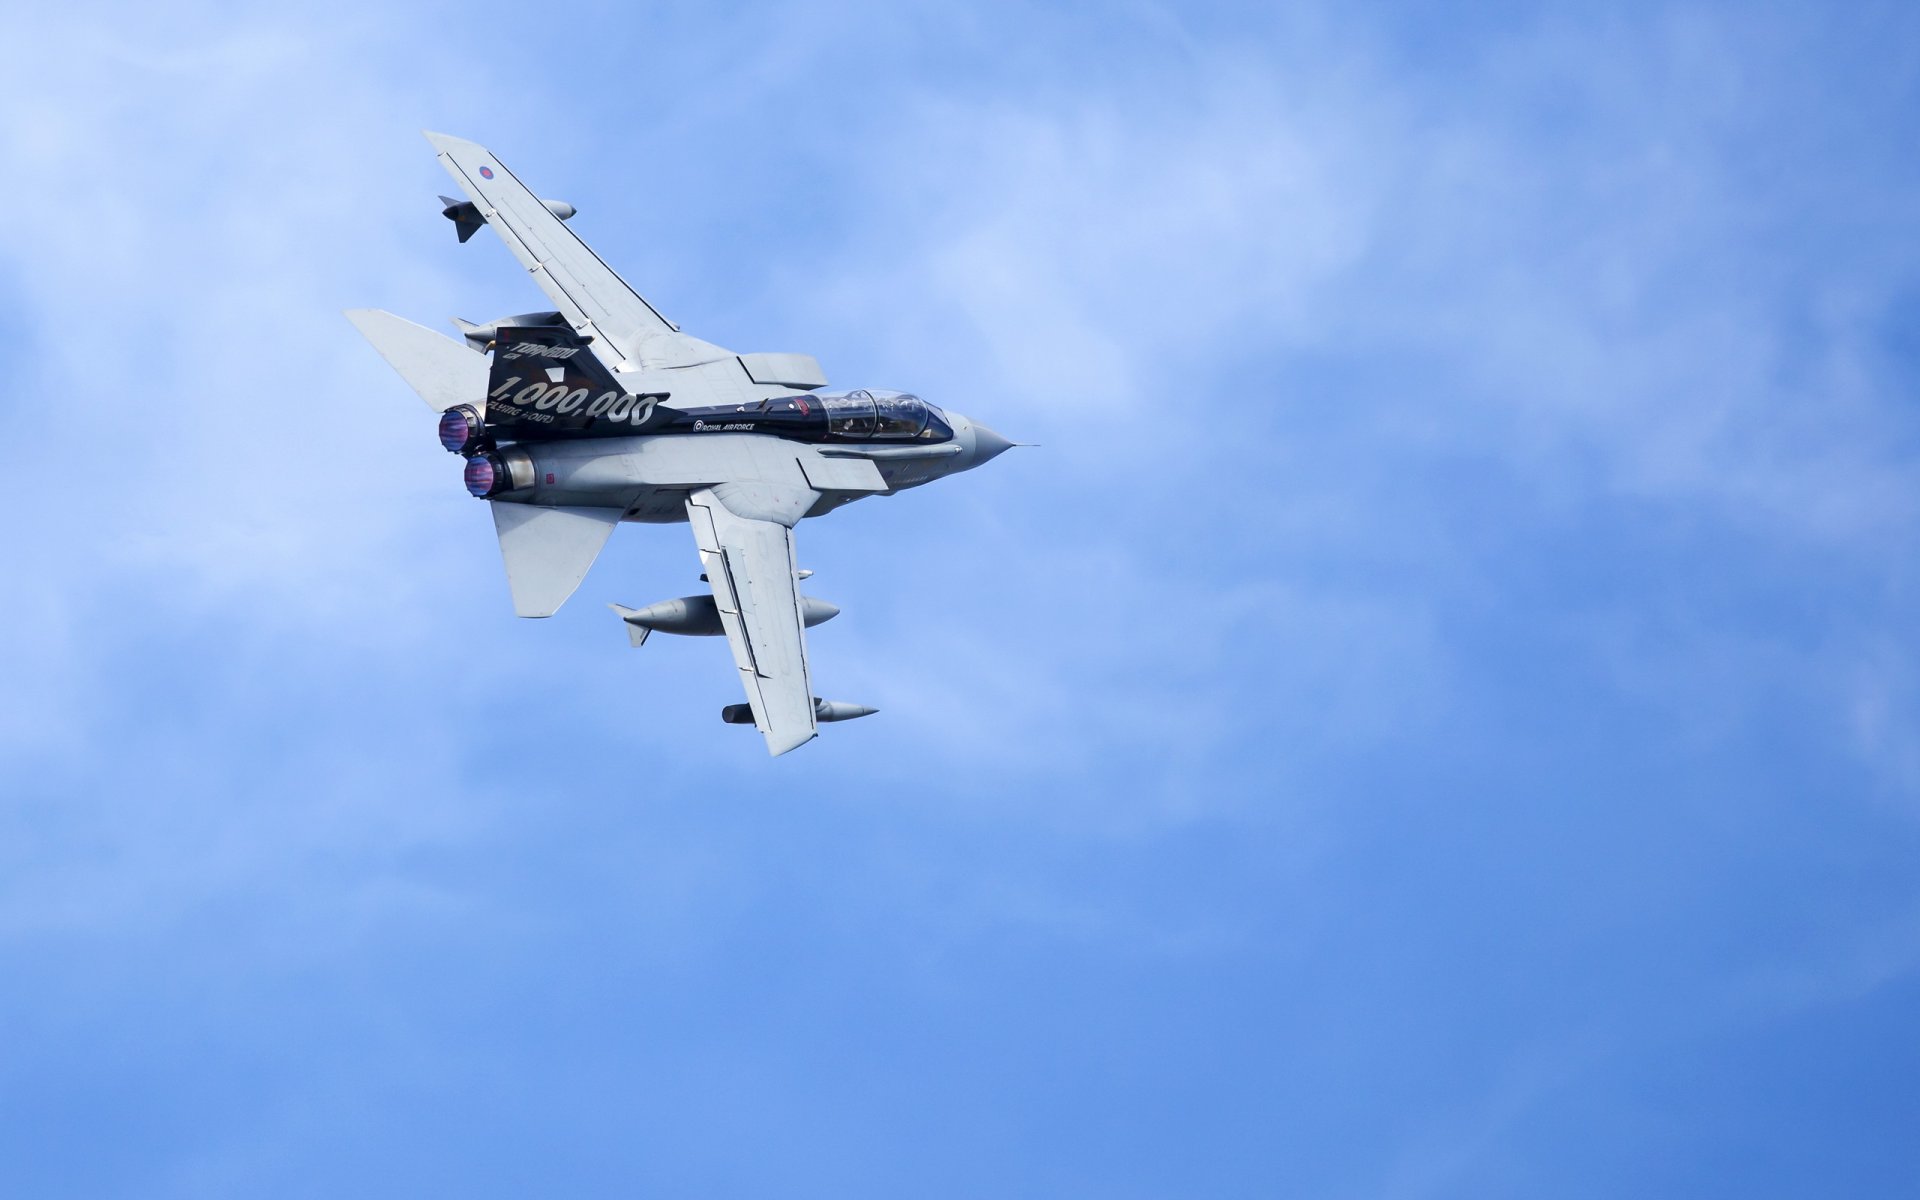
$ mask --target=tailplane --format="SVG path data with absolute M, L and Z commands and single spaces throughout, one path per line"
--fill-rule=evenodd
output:
M 463 403 L 478 405 L 486 395 L 489 376 L 489 363 L 461 342 L 387 312 L 370 309 L 347 310 L 344 314 L 431 408 L 440 412 Z
M 491 505 L 516 614 L 523 617 L 552 616 L 573 594 L 604 547 L 622 512 L 614 508 L 554 507 L 495 501 Z

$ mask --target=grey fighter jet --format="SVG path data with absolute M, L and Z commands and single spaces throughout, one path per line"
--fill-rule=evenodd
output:
M 837 607 L 800 593 L 793 526 L 866 496 L 891 494 L 987 463 L 1013 444 L 990 429 L 903 392 L 876 390 L 825 391 L 826 379 L 813 356 L 793 353 L 736 353 L 682 332 L 608 267 L 568 226 L 572 205 L 538 198 L 486 149 L 465 140 L 428 132 L 440 161 L 469 199 L 440 197 L 462 243 L 484 225 L 492 227 L 558 310 L 506 317 L 480 325 L 457 320 L 458 340 L 379 310 L 350 310 L 348 318 L 440 417 L 439 443 L 464 459 L 466 488 L 490 504 L 517 615 L 549 617 L 574 593 L 618 522 L 690 522 L 711 592 L 632 609 L 614 605 L 636 647 L 653 632 L 726 636 L 747 700 L 722 710 L 724 721 L 758 727 L 772 755 L 784 754 L 816 736 L 818 723 L 869 715 L 873 708 L 814 697 L 802 629 L 835 616 Z

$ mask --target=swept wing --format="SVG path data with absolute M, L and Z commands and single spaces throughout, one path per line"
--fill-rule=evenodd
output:
M 677 329 L 608 266 L 489 151 L 475 143 L 439 133 L 426 132 L 442 164 L 579 335 L 595 338 L 601 357 L 617 370 L 624 362 L 641 363 L 643 341 L 652 336 L 677 333 Z
M 699 489 L 688 498 L 688 514 L 723 627 L 756 723 L 773 755 L 782 754 L 814 738 L 817 730 L 804 637 L 792 524 L 819 493 L 754 484 Z

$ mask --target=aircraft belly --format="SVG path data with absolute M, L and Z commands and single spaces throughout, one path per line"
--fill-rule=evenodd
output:
M 689 492 L 685 489 L 648 488 L 631 502 L 622 519 L 629 522 L 662 524 L 685 523 L 688 519 L 686 504 Z
M 619 508 L 627 521 L 676 524 L 684 521 L 687 495 L 703 487 L 753 490 L 771 488 L 784 496 L 808 494 L 807 508 L 777 517 L 787 524 L 801 516 L 819 516 L 865 495 L 894 493 L 941 477 L 945 463 L 913 460 L 875 463 L 863 459 L 824 456 L 811 446 L 755 433 L 702 435 L 642 436 L 534 444 L 527 447 L 536 486 L 507 500 L 540 505 Z
M 910 463 L 894 465 L 892 464 L 882 465 L 881 470 L 890 491 L 897 491 L 925 484 L 938 477 L 937 468 L 926 464 Z
M 541 485 L 523 492 L 502 497 L 499 502 L 537 508 L 578 507 L 618 510 L 622 521 L 638 523 L 684 523 L 687 519 L 685 507 L 690 488 L 638 488 L 631 486 L 608 489 L 596 489 Z

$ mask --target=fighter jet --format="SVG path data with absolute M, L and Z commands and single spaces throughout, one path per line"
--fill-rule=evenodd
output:
M 467 199 L 439 197 L 461 243 L 490 225 L 556 308 L 476 324 L 456 319 L 457 340 L 378 309 L 349 310 L 346 316 L 439 416 L 439 444 L 463 460 L 465 487 L 491 507 L 516 615 L 550 617 L 573 595 L 619 522 L 690 523 L 710 593 L 667 600 L 637 609 L 613 605 L 636 648 L 653 632 L 726 637 L 747 701 L 722 709 L 724 722 L 755 725 L 774 756 L 814 739 L 819 724 L 870 715 L 874 708 L 814 696 L 803 630 L 837 615 L 838 607 L 801 593 L 793 527 L 866 496 L 889 495 L 980 466 L 1014 444 L 982 424 L 903 392 L 873 389 L 833 391 L 813 356 L 794 353 L 736 353 L 682 332 L 601 260 L 566 224 L 576 213 L 568 203 L 538 198 L 489 150 L 468 141 L 428 131 L 426 137 Z

